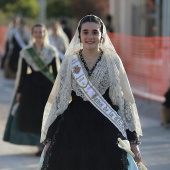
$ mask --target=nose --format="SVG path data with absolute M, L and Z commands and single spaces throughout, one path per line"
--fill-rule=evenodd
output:
M 93 34 L 88 34 L 88 38 L 92 39 L 93 38 Z

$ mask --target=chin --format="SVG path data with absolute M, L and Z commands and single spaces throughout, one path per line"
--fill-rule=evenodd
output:
M 88 50 L 92 50 L 96 49 L 96 46 L 92 45 L 87 45 L 84 47 Z

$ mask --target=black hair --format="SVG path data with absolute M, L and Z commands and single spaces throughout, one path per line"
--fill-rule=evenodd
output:
M 94 15 L 88 15 L 84 17 L 83 17 L 80 22 L 78 27 L 79 37 L 80 39 L 80 35 L 82 24 L 83 24 L 87 22 L 91 22 L 99 24 L 100 28 L 101 34 L 103 34 L 103 23 L 100 18 Z

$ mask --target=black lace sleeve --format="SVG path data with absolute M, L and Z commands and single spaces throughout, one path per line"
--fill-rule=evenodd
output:
M 51 125 L 48 130 L 45 141 L 42 143 L 46 144 L 46 141 L 52 140 L 54 134 L 57 129 L 57 127 L 61 118 L 61 115 L 59 115 L 56 119 Z
M 18 93 L 22 93 L 22 90 L 23 86 L 27 73 L 27 66 L 28 66 L 25 60 L 23 58 L 22 60 L 21 64 L 22 62 L 21 68 L 21 72 L 20 79 L 17 91 Z
M 55 58 L 53 59 L 51 64 L 54 77 L 58 76 L 57 75 L 57 71 L 56 60 Z
M 142 142 L 140 142 L 136 132 L 135 131 L 131 132 L 130 130 L 126 130 L 128 141 L 129 139 L 130 144 L 138 144 L 138 145 Z

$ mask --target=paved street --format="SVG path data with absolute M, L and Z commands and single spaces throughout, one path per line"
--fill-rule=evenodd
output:
M 160 126 L 160 120 L 159 111 L 161 107 L 161 103 L 157 102 L 150 101 L 136 97 L 136 101 L 143 129 L 143 133 L 144 135 L 141 139 L 142 143 L 140 147 L 144 163 L 149 170 L 170 170 L 170 129 L 165 129 Z M 10 100 L 12 96 L 14 85 L 14 80 L 7 80 L 3 78 L 2 71 L 0 71 L 0 170 L 35 170 L 38 164 L 39 158 L 34 156 L 35 152 L 37 151 L 37 147 L 23 146 L 19 146 L 7 143 L 2 141 L 2 138 L 10 104 Z

